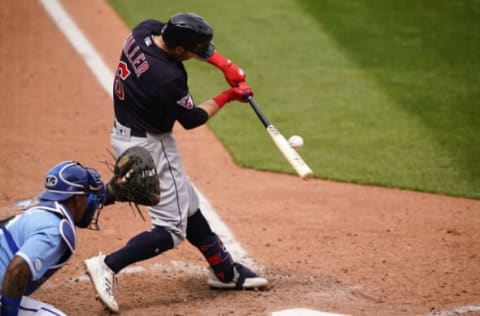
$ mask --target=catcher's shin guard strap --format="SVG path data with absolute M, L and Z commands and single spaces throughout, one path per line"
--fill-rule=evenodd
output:
M 188 219 L 187 228 L 187 238 L 193 245 L 197 247 L 206 259 L 220 281 L 224 282 L 228 282 L 232 280 L 234 276 L 234 262 L 232 257 L 219 238 L 211 229 L 208 223 L 199 209 L 195 214 Z

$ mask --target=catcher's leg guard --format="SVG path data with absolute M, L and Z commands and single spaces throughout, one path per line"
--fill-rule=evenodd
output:
M 234 276 L 234 262 L 232 256 L 224 246 L 220 239 L 211 229 L 208 223 L 199 209 L 195 214 L 189 217 L 187 225 L 187 240 L 192 244 L 197 247 L 206 259 L 213 270 L 218 279 L 223 282 L 230 282 Z
M 170 233 L 161 227 L 156 227 L 151 230 L 143 232 L 134 237 L 121 249 L 105 257 L 105 262 L 116 274 L 125 267 L 133 263 L 151 258 L 160 254 L 163 252 L 173 248 L 173 241 Z

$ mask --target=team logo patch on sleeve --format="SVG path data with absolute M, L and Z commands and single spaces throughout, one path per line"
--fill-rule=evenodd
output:
M 36 271 L 40 271 L 42 267 L 42 262 L 41 260 L 37 258 L 36 260 L 35 258 L 34 265 Z
M 192 109 L 194 107 L 194 103 L 192 97 L 190 95 L 186 95 L 186 96 L 177 101 L 177 105 L 178 104 L 186 108 L 187 109 Z

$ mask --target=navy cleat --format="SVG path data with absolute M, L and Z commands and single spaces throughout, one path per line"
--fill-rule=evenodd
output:
M 267 279 L 260 277 L 255 273 L 245 266 L 239 263 L 234 263 L 234 275 L 233 279 L 229 282 L 223 282 L 218 279 L 215 274 L 211 268 L 209 270 L 209 277 L 207 283 L 211 288 L 220 289 L 253 289 L 265 287 L 268 283 Z

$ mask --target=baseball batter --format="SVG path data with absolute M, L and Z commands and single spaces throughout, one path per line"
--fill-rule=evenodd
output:
M 111 144 L 116 155 L 133 146 L 142 146 L 150 152 L 155 162 L 159 177 L 161 191 L 159 204 L 149 209 L 152 228 L 135 236 L 122 248 L 106 256 L 101 255 L 85 260 L 87 271 L 100 298 L 110 310 L 117 312 L 119 308 L 112 291 L 113 276 L 129 264 L 150 258 L 175 247 L 186 239 L 200 251 L 209 263 L 211 272 L 208 279 L 208 285 L 217 288 L 256 288 L 265 286 L 269 282 L 234 260 L 219 238 L 212 230 L 199 208 L 199 199 L 183 168 L 172 128 L 177 121 L 186 129 L 192 129 L 206 123 L 211 118 L 229 101 L 246 102 L 246 97 L 253 95 L 252 89 L 245 83 L 245 74 L 238 66 L 218 53 L 212 42 L 213 32 L 209 24 L 201 17 L 192 13 L 179 13 L 170 18 L 166 24 L 155 20 L 147 20 L 138 24 L 127 37 L 122 48 L 113 88 L 115 117 L 111 137 Z M 197 104 L 190 94 L 187 82 L 188 78 L 183 62 L 193 58 L 206 61 L 220 69 L 231 87 L 213 98 Z

